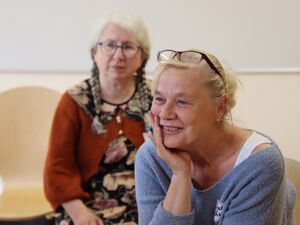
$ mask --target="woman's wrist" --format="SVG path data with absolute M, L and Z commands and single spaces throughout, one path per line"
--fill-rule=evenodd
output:
M 72 220 L 76 220 L 77 216 L 78 216 L 84 211 L 88 210 L 87 208 L 82 201 L 83 200 L 77 199 L 73 199 L 75 200 L 71 200 L 62 204 L 63 208 L 65 209 L 72 219 Z
M 191 203 L 191 189 L 192 187 L 191 182 L 191 178 L 189 175 L 185 175 L 182 173 L 178 174 L 172 176 L 170 185 L 165 199 L 163 203 L 163 208 L 169 212 L 175 215 L 185 214 L 191 212 L 192 208 Z
M 171 177 L 177 177 L 175 178 L 179 177 L 178 178 L 186 180 L 191 179 L 192 176 L 191 171 L 190 169 L 188 169 L 184 170 L 172 171 L 173 172 L 173 176 Z

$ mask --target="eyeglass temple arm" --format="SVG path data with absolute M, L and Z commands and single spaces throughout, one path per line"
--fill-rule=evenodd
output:
M 208 55 L 207 57 L 204 53 L 202 56 L 204 57 L 206 61 L 209 65 L 218 75 L 222 77 L 222 75 L 221 74 L 215 66 L 208 57 Z

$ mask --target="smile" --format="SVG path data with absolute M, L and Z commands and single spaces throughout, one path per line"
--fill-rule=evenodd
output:
M 177 131 L 178 129 L 179 128 L 167 126 L 163 126 L 163 129 L 167 131 Z

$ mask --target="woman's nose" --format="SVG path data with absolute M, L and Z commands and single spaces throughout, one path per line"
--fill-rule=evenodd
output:
M 166 119 L 164 120 L 170 119 L 174 119 L 176 118 L 176 114 L 174 110 L 174 107 L 169 103 L 165 103 L 162 107 L 160 112 L 159 115 L 161 119 Z
M 124 52 L 123 54 L 123 49 L 120 47 L 116 47 L 115 53 L 113 55 L 114 58 L 119 58 L 124 59 L 125 57 Z

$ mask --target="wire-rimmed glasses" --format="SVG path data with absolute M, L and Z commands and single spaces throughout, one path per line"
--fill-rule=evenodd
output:
M 212 70 L 222 78 L 223 81 L 223 77 L 216 67 L 214 65 L 212 62 L 205 53 L 194 50 L 178 51 L 173 50 L 169 49 L 165 49 L 167 50 L 162 50 L 157 53 L 157 58 L 158 62 L 165 61 L 165 60 L 174 59 L 186 64 L 190 64 L 192 65 L 200 63 L 203 59 L 205 60 Z
M 104 54 L 108 56 L 114 55 L 117 49 L 117 48 L 121 48 L 122 51 L 125 57 L 130 58 L 136 55 L 139 50 L 143 51 L 141 50 L 143 49 L 139 46 L 133 43 L 129 42 L 123 43 L 118 45 L 115 41 L 109 40 L 107 40 L 103 42 L 99 42 L 98 45 L 99 45 L 102 52 Z

